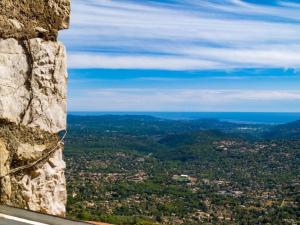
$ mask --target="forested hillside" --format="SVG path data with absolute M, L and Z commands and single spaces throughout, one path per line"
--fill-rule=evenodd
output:
M 283 128 L 291 124 L 278 126 L 239 124 L 210 120 L 167 120 L 146 116 L 99 116 L 89 117 L 71 116 L 68 123 L 69 129 L 65 155 L 68 165 L 67 175 L 69 186 L 68 211 L 71 218 L 90 220 L 99 220 L 117 224 L 279 224 L 296 224 L 300 222 L 300 194 L 300 139 L 284 139 L 289 136 Z M 277 138 L 270 138 L 272 133 Z

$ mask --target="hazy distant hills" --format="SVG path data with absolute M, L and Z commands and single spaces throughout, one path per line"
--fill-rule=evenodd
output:
M 80 127 L 80 129 L 85 130 L 87 129 L 94 132 L 102 132 L 107 133 L 111 132 L 120 133 L 128 133 L 130 134 L 135 133 L 141 135 L 146 134 L 150 134 L 179 133 L 194 131 L 205 130 L 219 130 L 225 132 L 231 132 L 242 128 L 243 132 L 248 129 L 253 129 L 259 127 L 265 127 L 265 125 L 241 124 L 221 121 L 214 119 L 183 120 L 173 120 L 157 118 L 152 116 L 123 115 L 122 116 L 116 115 L 94 116 L 76 116 L 70 115 L 68 119 L 69 130 L 72 131 L 72 127 L 76 126 L 76 128 Z
M 69 134 L 67 139 L 67 143 L 78 146 L 79 151 L 86 148 L 108 149 L 125 149 L 146 152 L 152 152 L 163 151 L 183 146 L 189 146 L 219 139 L 234 133 L 233 136 L 237 136 L 235 132 L 245 125 L 241 125 L 227 122 L 223 122 L 216 120 L 173 120 L 161 119 L 150 116 L 123 116 L 110 115 L 106 116 L 68 116 L 68 126 Z M 252 126 L 247 127 L 252 131 Z
M 270 131 L 266 132 L 265 135 L 266 138 L 275 139 L 273 138 L 279 139 L 277 138 L 288 139 L 300 139 L 300 120 L 297 121 L 285 124 L 275 126 L 270 129 Z
M 221 121 L 213 119 L 183 120 L 174 120 L 162 119 L 151 116 L 123 115 L 107 115 L 103 116 L 68 116 L 68 127 L 71 138 L 67 140 L 75 143 L 87 145 L 90 143 L 95 147 L 111 147 L 115 148 L 127 146 L 130 149 L 137 149 L 143 151 L 148 151 L 153 152 L 153 148 L 162 149 L 162 146 L 166 146 L 169 148 L 197 144 L 203 144 L 203 139 L 205 141 L 223 138 L 240 138 L 251 141 L 266 139 L 295 139 L 300 138 L 300 121 L 296 121 L 291 123 L 280 125 L 246 124 L 241 124 Z

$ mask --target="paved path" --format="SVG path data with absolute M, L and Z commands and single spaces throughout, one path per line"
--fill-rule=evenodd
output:
M 10 207 L 6 206 L 0 205 L 0 225 L 89 225 L 86 223 L 81 222 L 66 220 L 58 217 L 46 215 L 38 213 Z
M 6 219 L 0 218 L 0 225 L 27 225 L 29 224 L 14 221 Z

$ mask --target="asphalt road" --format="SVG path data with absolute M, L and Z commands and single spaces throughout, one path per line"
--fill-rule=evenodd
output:
M 12 225 L 28 225 L 28 223 L 24 223 L 18 222 L 11 220 L 0 218 L 0 225 L 9 225 L 7 224 Z
M 46 215 L 38 213 L 20 209 L 13 208 L 11 207 L 0 205 L 0 225 L 29 225 L 27 224 L 36 225 L 87 225 L 87 223 L 74 221 L 66 220 L 58 217 Z
M 28 223 L 23 223 L 11 220 L 0 218 L 0 225 L 28 225 Z

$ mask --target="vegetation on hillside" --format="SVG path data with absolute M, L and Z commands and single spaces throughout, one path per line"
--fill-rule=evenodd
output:
M 195 120 L 187 121 L 165 120 L 147 116 L 102 116 L 86 117 L 72 116 L 69 120 L 69 134 L 66 144 L 65 154 L 68 166 L 67 173 L 69 194 L 68 201 L 68 217 L 85 220 L 97 220 L 117 224 L 250 224 L 300 224 L 300 139 L 289 137 L 281 126 L 236 124 L 211 120 Z

